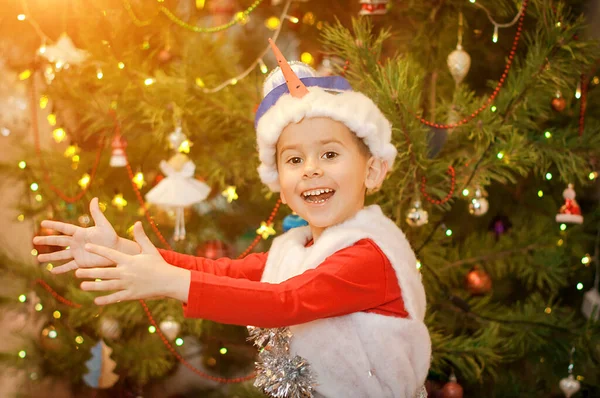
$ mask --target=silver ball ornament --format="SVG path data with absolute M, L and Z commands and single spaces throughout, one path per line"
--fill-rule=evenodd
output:
M 158 324 L 160 330 L 168 340 L 173 341 L 178 335 L 181 329 L 180 323 L 176 321 L 170 316 Z
M 111 317 L 103 317 L 100 321 L 99 330 L 101 336 L 105 338 L 114 340 L 118 339 L 121 335 L 121 328 L 119 322 L 115 319 Z
M 575 394 L 580 390 L 580 382 L 571 374 L 567 375 L 569 376 L 560 380 L 559 386 L 567 398 L 569 398 Z
M 424 225 L 428 223 L 428 212 L 422 208 L 422 204 L 419 198 L 413 201 L 411 208 L 408 211 L 406 217 L 406 222 L 412 227 L 419 227 Z
M 471 64 L 471 60 L 470 56 L 467 52 L 463 50 L 462 45 L 458 44 L 456 49 L 448 55 L 447 60 L 447 64 L 451 74 L 453 77 L 457 85 L 461 83 L 464 79 L 468 73 Z

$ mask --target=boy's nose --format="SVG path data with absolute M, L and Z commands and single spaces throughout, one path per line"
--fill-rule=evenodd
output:
M 312 178 L 317 177 L 322 175 L 323 173 L 322 169 L 319 167 L 318 162 L 310 161 L 305 162 L 304 175 L 307 178 Z

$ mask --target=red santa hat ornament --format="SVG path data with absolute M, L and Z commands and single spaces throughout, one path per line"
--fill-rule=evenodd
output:
M 565 199 L 565 203 L 561 207 L 558 214 L 556 216 L 556 221 L 562 223 L 566 223 L 583 224 L 583 217 L 581 214 L 581 210 L 575 199 L 576 195 L 575 191 L 573 188 L 573 184 L 568 184 L 568 186 L 563 192 L 563 198 Z
M 127 160 L 125 154 L 125 149 L 127 145 L 125 141 L 124 141 L 119 133 L 116 133 L 113 139 L 111 144 L 112 150 L 111 158 L 109 163 L 111 167 L 125 167 L 127 164 Z
M 359 11 L 359 15 L 383 15 L 387 13 L 387 7 L 389 0 L 361 0 L 360 2 L 361 6 L 361 10 Z

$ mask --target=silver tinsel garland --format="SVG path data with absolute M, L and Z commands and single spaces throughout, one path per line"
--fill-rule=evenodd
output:
M 274 328 L 266 329 L 248 326 L 249 338 L 260 350 L 259 357 L 259 362 L 256 362 L 257 376 L 253 385 L 272 397 L 277 398 L 313 398 L 313 391 L 316 384 L 309 364 L 307 360 L 297 355 L 290 357 L 289 352 L 289 344 L 292 334 L 289 328 Z

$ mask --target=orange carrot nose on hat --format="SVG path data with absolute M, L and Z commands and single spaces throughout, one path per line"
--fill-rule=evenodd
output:
M 269 42 L 276 58 L 279 66 L 285 78 L 291 96 L 297 98 L 301 98 L 309 92 L 305 85 L 300 79 L 294 72 L 281 52 L 273 41 L 269 38 Z

